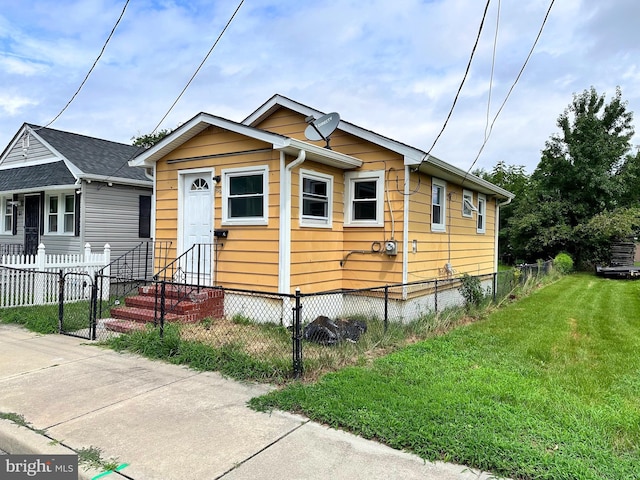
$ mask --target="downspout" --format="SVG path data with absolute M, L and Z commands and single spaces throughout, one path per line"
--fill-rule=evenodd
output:
M 504 202 L 500 203 L 496 201 L 496 211 L 494 229 L 495 230 L 494 235 L 494 273 L 498 271 L 498 246 L 499 234 L 500 212 L 500 207 L 505 206 L 510 204 L 513 198 L 509 198 Z
M 290 293 L 291 285 L 291 226 L 292 222 L 291 215 L 291 173 L 293 169 L 304 162 L 306 158 L 306 150 L 300 150 L 297 158 L 288 165 L 285 166 L 285 153 L 280 151 L 280 216 L 279 239 L 279 267 L 278 290 L 281 293 Z
M 403 245 L 402 250 L 403 254 L 402 275 L 402 284 L 408 284 L 408 266 L 409 220 L 410 190 L 410 167 L 405 166 L 404 198 L 403 213 Z

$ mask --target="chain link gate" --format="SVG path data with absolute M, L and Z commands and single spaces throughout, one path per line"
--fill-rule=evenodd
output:
M 64 273 L 60 272 L 59 289 L 59 310 L 58 314 L 59 322 L 59 331 L 62 334 L 93 340 L 97 339 L 97 329 L 94 315 L 96 294 L 95 284 L 92 278 L 88 273 L 82 272 L 70 272 Z

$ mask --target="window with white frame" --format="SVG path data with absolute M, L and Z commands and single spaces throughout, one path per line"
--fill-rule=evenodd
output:
M 446 216 L 446 183 L 433 177 L 432 185 L 431 231 L 441 232 L 446 230 L 446 226 L 445 218 Z
M 264 225 L 268 224 L 268 167 L 247 167 L 222 170 L 223 184 L 222 220 L 224 224 Z
M 68 234 L 73 235 L 75 232 L 75 220 L 76 216 L 75 207 L 75 195 L 72 193 L 63 193 L 56 195 L 51 195 L 47 196 L 46 217 L 47 234 Z
M 384 171 L 371 171 L 369 172 L 347 172 L 345 175 L 345 226 L 384 226 Z
M 13 234 L 13 224 L 14 220 L 13 215 L 14 207 L 13 209 L 12 198 L 6 197 L 1 199 L 2 215 L 1 223 L 2 233 L 9 234 Z
M 486 233 L 486 197 L 481 194 L 478 195 L 477 218 L 477 233 Z
M 463 190 L 463 194 L 462 215 L 464 217 L 472 217 L 473 212 L 476 208 L 473 203 L 473 192 L 467 190 Z
M 331 226 L 332 218 L 332 204 L 333 178 L 332 176 L 306 170 L 300 170 L 300 184 L 301 188 L 300 201 L 300 226 Z

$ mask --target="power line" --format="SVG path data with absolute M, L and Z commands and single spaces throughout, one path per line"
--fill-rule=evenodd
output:
M 498 3 L 496 19 L 496 23 L 494 39 L 494 43 L 492 53 L 492 61 L 490 77 L 488 99 L 487 104 L 486 121 L 484 137 L 486 141 L 488 135 L 490 111 L 493 86 L 494 72 L 495 71 L 496 55 L 497 46 L 499 29 L 500 18 L 501 4 L 501 0 L 498 0 Z
M 55 122 L 66 110 L 74 100 L 81 90 L 87 81 L 103 54 L 115 31 L 124 15 L 130 0 L 126 0 L 125 4 L 123 8 L 117 21 L 112 29 L 101 50 L 98 56 L 82 82 L 76 91 L 71 98 L 58 114 L 48 123 L 38 129 L 45 128 L 49 126 Z
M 456 105 L 460 94 L 467 77 L 480 39 L 487 13 L 491 0 L 487 0 L 478 32 L 465 72 L 454 99 L 453 103 L 442 127 L 431 146 L 419 164 L 422 164 L 429 156 L 445 129 Z
M 555 0 L 551 0 L 551 1 L 534 42 L 517 76 L 510 88 L 505 98 L 493 119 L 489 129 L 488 136 L 485 132 L 485 138 L 481 146 L 477 155 L 468 170 L 465 179 L 475 165 L 487 143 L 492 131 L 494 125 L 497 119 L 509 98 L 519 80 L 527 65 L 540 38 L 547 21 Z
M 169 109 L 158 123 L 154 129 L 151 133 L 153 134 L 160 126 L 173 109 L 188 88 L 199 72 L 218 43 L 235 17 L 245 0 L 241 0 L 232 15 L 204 58 L 183 89 L 173 103 Z
M 243 4 L 245 0 L 241 0 L 231 16 L 204 58 L 195 71 L 185 86 L 162 118 L 158 123 L 151 133 L 151 134 L 155 133 L 162 123 L 170 113 L 188 88 L 199 72 L 228 28 Z M 137 154 L 135 154 L 130 157 L 111 174 L 107 178 L 105 181 L 113 176 L 128 164 L 128 162 L 134 158 Z

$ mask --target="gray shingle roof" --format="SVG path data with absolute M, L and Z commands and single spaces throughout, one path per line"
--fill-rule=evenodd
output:
M 127 162 L 143 149 L 134 146 L 63 131 L 47 128 L 41 128 L 35 125 L 30 125 L 41 138 L 47 142 L 68 160 L 84 173 L 94 175 L 109 177 L 115 179 L 120 178 L 149 181 L 142 169 L 129 167 Z
M 19 190 L 31 188 L 41 188 L 50 186 L 65 185 L 74 185 L 75 179 L 62 160 L 57 162 L 11 169 L 2 170 L 0 177 L 0 191 L 6 191 Z

